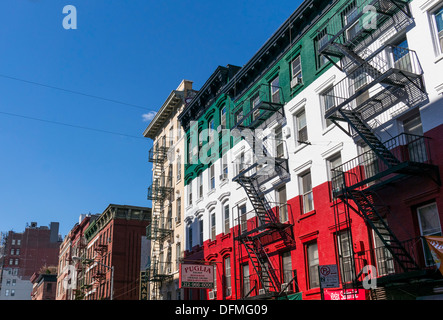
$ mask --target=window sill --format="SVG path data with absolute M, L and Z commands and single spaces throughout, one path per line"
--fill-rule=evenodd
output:
M 220 180 L 220 188 L 227 184 L 229 181 L 228 179 L 222 179 L 224 180 Z
M 322 131 L 322 134 L 323 136 L 329 132 L 334 128 L 335 128 L 336 125 L 334 124 L 332 124 L 330 125 Z
M 216 188 L 215 188 L 211 190 L 207 193 L 208 198 L 211 194 L 212 194 L 216 192 Z
M 298 220 L 299 221 L 303 220 L 312 216 L 316 214 L 316 210 L 312 210 L 312 211 L 302 214 Z
M 229 239 L 231 237 L 231 233 L 226 233 L 228 234 L 224 234 L 221 238 L 222 241 L 226 239 Z
M 320 294 L 321 291 L 320 288 L 315 288 L 311 289 L 307 289 L 309 290 L 305 291 L 305 295 L 307 296 L 311 295 Z
M 309 145 L 307 144 L 301 144 L 297 146 L 293 152 L 295 154 L 302 150 L 303 149 Z
M 439 55 L 438 55 L 435 60 L 434 63 L 435 64 L 436 64 L 442 60 L 443 60 L 443 53 Z

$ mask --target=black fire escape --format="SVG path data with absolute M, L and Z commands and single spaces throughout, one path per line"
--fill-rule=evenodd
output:
M 153 165 L 153 183 L 148 189 L 148 194 L 147 198 L 152 201 L 152 219 L 147 228 L 147 239 L 151 241 L 151 247 L 150 262 L 146 271 L 146 275 L 145 279 L 151 284 L 150 291 L 153 293 L 152 300 L 156 300 L 160 298 L 160 288 L 165 281 L 169 281 L 172 277 L 170 270 L 170 263 L 161 260 L 162 245 L 165 240 L 173 234 L 172 217 L 167 213 L 165 213 L 165 200 L 173 194 L 172 173 L 165 171 L 165 163 L 168 157 L 168 149 L 164 140 L 154 145 L 149 152 L 149 160 Z
M 283 210 L 287 210 L 286 204 L 270 204 L 261 189 L 265 183 L 277 177 L 282 181 L 288 179 L 289 175 L 287 158 L 284 153 L 283 140 L 274 137 L 268 140 L 258 138 L 254 135 L 248 135 L 271 119 L 279 121 L 284 117 L 284 101 L 281 88 L 274 88 L 268 85 L 261 85 L 255 92 L 236 106 L 233 113 L 234 123 L 233 129 L 243 132 L 245 139 L 249 145 L 252 164 L 238 163 L 238 174 L 233 180 L 241 185 L 245 191 L 254 209 L 253 212 L 247 213 L 238 211 L 238 229 L 235 239 L 239 243 L 239 248 L 243 247 L 253 267 L 257 281 L 249 292 L 245 292 L 243 298 L 248 299 L 265 299 L 278 296 L 287 288 L 282 288 L 281 276 L 269 258 L 266 252 L 266 242 L 262 241 L 264 237 L 271 235 L 277 235 L 277 240 L 282 240 L 285 245 L 290 247 L 294 245 L 288 222 L 280 222 L 278 214 Z M 247 221 L 250 214 L 254 217 Z
M 388 32 L 399 32 L 412 23 L 408 2 L 400 0 L 349 1 L 318 30 L 318 52 L 331 61 L 346 74 L 345 78 L 336 84 L 325 96 L 325 118 L 330 120 L 350 136 L 361 138 L 368 147 L 368 151 L 333 170 L 332 184 L 334 200 L 341 200 L 345 205 L 343 210 L 336 206 L 335 214 L 336 224 L 347 223 L 350 228 L 349 212 L 356 212 L 374 232 L 383 244 L 386 256 L 390 261 L 389 272 L 380 272 L 379 276 L 383 273 L 406 273 L 420 270 L 417 258 L 406 241 L 400 240 L 387 224 L 386 219 L 389 215 L 389 208 L 379 200 L 377 190 L 390 182 L 409 176 L 427 177 L 440 184 L 438 169 L 430 161 L 429 139 L 425 137 L 404 133 L 384 141 L 374 132 L 374 128 L 386 114 L 401 102 L 408 108 L 412 108 L 426 99 L 426 92 L 422 78 L 423 72 L 415 52 L 410 49 L 388 44 L 376 45 L 381 36 Z M 352 240 L 338 245 L 350 247 L 340 251 L 351 251 L 350 262 L 353 266 L 353 274 L 351 278 L 353 285 L 361 284 L 363 268 L 367 263 L 359 261 L 355 254 L 351 231 L 349 235 Z M 371 21 L 377 23 L 376 29 L 370 26 Z M 342 275 L 343 287 L 346 282 Z M 367 11 L 374 7 L 376 11 Z

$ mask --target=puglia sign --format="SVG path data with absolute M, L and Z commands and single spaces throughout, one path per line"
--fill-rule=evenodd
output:
M 180 264 L 180 288 L 199 288 L 214 289 L 214 266 L 210 265 L 185 264 L 184 264 Z

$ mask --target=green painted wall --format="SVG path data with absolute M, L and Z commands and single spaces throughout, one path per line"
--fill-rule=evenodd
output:
M 200 128 L 208 128 L 208 120 L 215 119 L 215 130 L 220 124 L 220 110 L 226 106 L 228 111 L 227 124 L 228 129 L 232 127 L 233 123 L 234 109 L 245 100 L 250 98 L 255 94 L 258 88 L 264 85 L 269 85 L 272 80 L 278 75 L 279 81 L 285 103 L 287 103 L 299 94 L 330 68 L 334 66 L 330 61 L 322 66 L 318 66 L 318 60 L 315 47 L 317 32 L 324 24 L 340 10 L 343 5 L 351 2 L 343 0 L 339 2 L 320 19 L 317 23 L 310 27 L 298 41 L 294 43 L 291 47 L 254 85 L 234 104 L 230 98 L 222 94 L 198 121 Z M 303 83 L 291 89 L 291 63 L 297 56 L 301 56 L 301 63 Z M 202 171 L 206 169 L 209 165 L 197 164 L 185 165 L 185 186 Z M 229 142 L 229 148 L 231 148 L 241 139 L 237 139 Z M 191 132 L 194 128 L 190 128 L 187 133 L 188 140 Z M 358 1 L 358 3 L 364 2 L 369 0 Z M 186 155 L 188 154 L 186 145 Z

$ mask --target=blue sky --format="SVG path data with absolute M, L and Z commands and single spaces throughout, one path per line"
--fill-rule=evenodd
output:
M 53 221 L 60 222 L 60 233 L 65 236 L 78 220 L 80 213 L 101 213 L 110 203 L 143 206 L 151 206 L 146 199 L 147 186 L 151 183 L 150 165 L 147 155 L 152 143 L 149 139 L 139 139 L 149 122 L 143 122 L 143 114 L 158 110 L 171 91 L 184 79 L 192 80 L 196 89 L 200 88 L 218 65 L 244 65 L 298 6 L 302 1 L 226 1 L 72 0 L 16 0 L 0 2 L 0 38 L 2 42 L 0 53 L 0 231 L 23 231 L 27 222 L 36 221 L 40 225 L 48 225 Z M 78 30 L 64 30 L 62 23 L 64 16 L 63 7 L 67 5 L 73 5 L 77 8 Z M 34 118 L 134 136 L 130 137 L 28 119 Z M 121 104 L 86 96 L 86 94 L 127 103 Z M 48 87 L 55 87 L 85 94 L 81 95 Z

